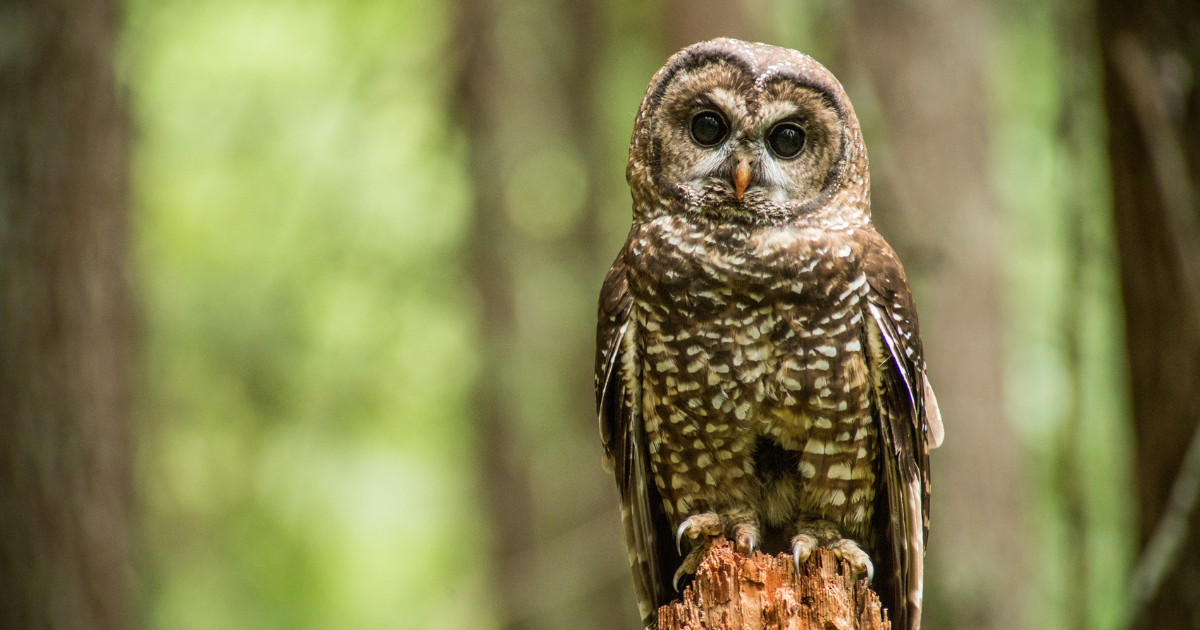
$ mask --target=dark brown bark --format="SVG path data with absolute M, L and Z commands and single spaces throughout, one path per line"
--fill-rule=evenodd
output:
M 1190 0 L 1153 0 L 1141 3 L 1098 0 L 1097 26 L 1103 50 L 1105 107 L 1109 130 L 1109 154 L 1123 299 L 1135 434 L 1134 471 L 1140 517 L 1139 546 L 1142 550 L 1165 512 L 1171 489 L 1200 416 L 1196 402 L 1200 384 L 1200 323 L 1180 250 L 1178 226 L 1168 204 L 1185 187 L 1194 191 L 1200 179 L 1200 5 Z M 1177 562 L 1148 608 L 1142 626 L 1169 630 L 1195 627 L 1200 620 L 1200 553 L 1194 516 Z M 1155 151 L 1155 128 L 1165 133 L 1156 142 L 1173 143 L 1179 150 L 1169 165 Z M 1139 106 L 1139 99 L 1149 99 L 1163 106 L 1157 113 Z M 1194 198 L 1181 212 L 1198 216 Z M 1175 172 L 1167 178 L 1163 169 Z
M 11 1 L 0 8 L 0 214 L 0 628 L 115 630 L 130 627 L 132 590 L 129 540 L 131 499 L 129 408 L 131 319 L 126 274 L 125 117 L 114 79 L 113 56 L 118 24 L 117 2 Z
M 818 548 L 797 576 L 789 553 L 769 556 L 759 552 L 749 558 L 734 552 L 727 541 L 719 539 L 707 553 L 692 583 L 685 588 L 680 599 L 658 609 L 657 630 L 762 630 L 769 628 L 784 630 L 887 630 L 891 626 L 882 611 L 878 597 L 867 587 L 865 579 L 856 579 L 848 563 L 836 559 L 831 551 Z
M 855 78 L 866 79 L 875 93 L 878 110 L 861 112 L 868 122 L 878 120 L 879 128 L 866 130 L 871 160 L 873 217 L 904 262 L 916 294 L 931 383 L 937 394 L 946 428 L 945 445 L 932 453 L 932 500 L 923 621 L 927 628 L 1022 628 L 1025 535 L 1019 445 L 1004 415 L 1000 227 L 1000 210 L 990 185 L 987 46 L 993 30 L 987 4 L 974 0 L 926 0 L 918 2 L 854 0 L 851 4 L 840 69 L 854 96 Z

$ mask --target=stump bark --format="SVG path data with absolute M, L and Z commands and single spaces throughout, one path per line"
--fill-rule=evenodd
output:
M 890 630 L 891 626 L 883 612 L 877 595 L 867 587 L 866 579 L 856 579 L 848 563 L 837 559 L 830 550 L 817 549 L 797 577 L 790 554 L 767 555 L 757 551 L 750 557 L 736 553 L 727 541 L 718 538 L 713 544 L 701 564 L 692 583 L 683 590 L 681 599 L 661 607 L 657 614 L 658 630 Z

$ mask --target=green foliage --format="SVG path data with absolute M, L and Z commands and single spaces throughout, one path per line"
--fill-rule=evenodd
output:
M 994 182 L 1006 210 L 1007 336 L 1006 390 L 1009 416 L 1023 439 L 1029 471 L 1026 483 L 1031 535 L 1030 557 L 1037 567 L 1033 614 L 1040 627 L 1124 628 L 1126 580 L 1133 558 L 1135 527 L 1130 481 L 1131 433 L 1126 386 L 1118 274 L 1109 191 L 1097 43 L 1088 39 L 1091 17 L 1081 10 L 1086 6 L 1065 0 L 1055 3 L 1020 3 L 1004 13 L 994 72 Z M 1077 524 L 1071 522 L 1072 501 L 1083 511 Z M 1081 560 L 1070 557 L 1077 545 L 1084 556 Z M 1071 358 L 1071 342 L 1077 344 L 1078 358 Z
M 408 0 L 128 0 L 123 66 L 134 106 L 134 274 L 144 304 L 138 469 L 142 523 L 145 626 L 153 630 L 496 627 L 486 580 L 489 536 L 477 489 L 476 439 L 467 404 L 479 363 L 476 311 L 462 273 L 471 188 L 447 105 L 453 76 L 452 3 Z M 1079 112 L 1090 138 L 1071 153 L 1061 131 L 1065 76 L 1053 3 L 1021 3 L 1003 14 L 994 71 L 994 184 L 1004 206 L 1009 413 L 1028 450 L 1032 557 L 1044 579 L 1037 587 L 1039 627 L 1065 626 L 1069 567 L 1063 500 L 1056 485 L 1071 379 L 1064 348 L 1064 324 L 1078 308 L 1082 438 L 1076 443 L 1087 509 L 1089 628 L 1115 628 L 1132 544 L 1119 312 L 1098 100 Z M 565 72 L 562 52 L 570 38 L 560 4 L 527 1 L 503 4 L 498 16 L 509 116 L 498 123 L 506 211 L 525 246 L 513 254 L 517 324 L 508 379 L 519 394 L 521 455 L 529 457 L 539 541 L 552 543 L 548 590 L 576 598 L 588 578 L 627 585 L 623 557 L 596 560 L 597 566 L 622 565 L 597 577 L 571 562 L 600 535 L 586 520 L 613 501 L 611 482 L 599 470 L 588 388 L 594 302 L 603 269 L 628 230 L 630 211 L 623 166 L 634 114 L 648 80 L 669 52 L 660 47 L 657 4 L 615 0 L 603 5 L 591 139 L 571 135 L 560 94 L 545 79 Z M 757 1 L 781 41 L 822 58 L 836 48 L 836 30 L 825 27 L 841 3 Z M 1087 250 L 1076 305 L 1065 299 L 1072 263 L 1070 209 L 1081 208 Z M 566 249 L 592 199 L 602 261 Z M 870 95 L 848 83 L 872 143 L 884 141 Z
M 445 76 L 434 72 L 449 27 L 446 6 L 422 2 L 251 1 L 135 2 L 128 6 L 126 61 L 135 118 L 134 198 L 137 281 L 143 295 L 146 362 L 138 470 L 144 516 L 146 625 L 151 628 L 416 628 L 484 625 L 484 596 L 472 567 L 480 520 L 472 498 L 471 435 L 462 409 L 476 361 L 455 254 L 468 217 L 467 186 L 449 133 L 444 104 Z

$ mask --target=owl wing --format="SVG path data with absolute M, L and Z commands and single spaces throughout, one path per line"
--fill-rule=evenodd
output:
M 869 289 L 867 297 L 867 324 L 875 389 L 875 406 L 880 429 L 880 469 L 883 483 L 877 495 L 875 514 L 888 516 L 875 519 L 880 581 L 877 585 L 881 598 L 890 611 L 892 622 L 897 629 L 911 630 L 919 628 L 922 598 L 923 560 L 928 532 L 930 492 L 929 449 L 940 444 L 943 435 L 942 424 L 936 401 L 926 375 L 916 313 L 903 270 L 893 250 L 876 234 L 866 256 L 865 267 Z
M 631 316 L 632 300 L 628 292 L 627 267 L 620 255 L 605 279 L 601 292 L 597 330 L 596 387 L 598 415 L 606 469 L 614 474 L 621 497 L 621 514 L 639 607 L 645 626 L 651 624 L 658 607 L 668 602 L 673 592 L 671 578 L 680 559 L 672 544 L 672 532 L 651 470 L 646 436 L 641 417 L 641 360 L 636 322 Z

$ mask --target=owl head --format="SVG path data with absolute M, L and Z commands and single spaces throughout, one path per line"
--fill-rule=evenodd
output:
M 635 217 L 664 212 L 698 213 L 725 222 L 781 223 L 832 208 L 869 213 L 867 159 L 855 113 L 838 80 L 814 59 L 793 50 L 730 39 L 717 39 L 692 45 L 671 57 L 650 83 L 637 115 L 626 175 L 633 192 Z

